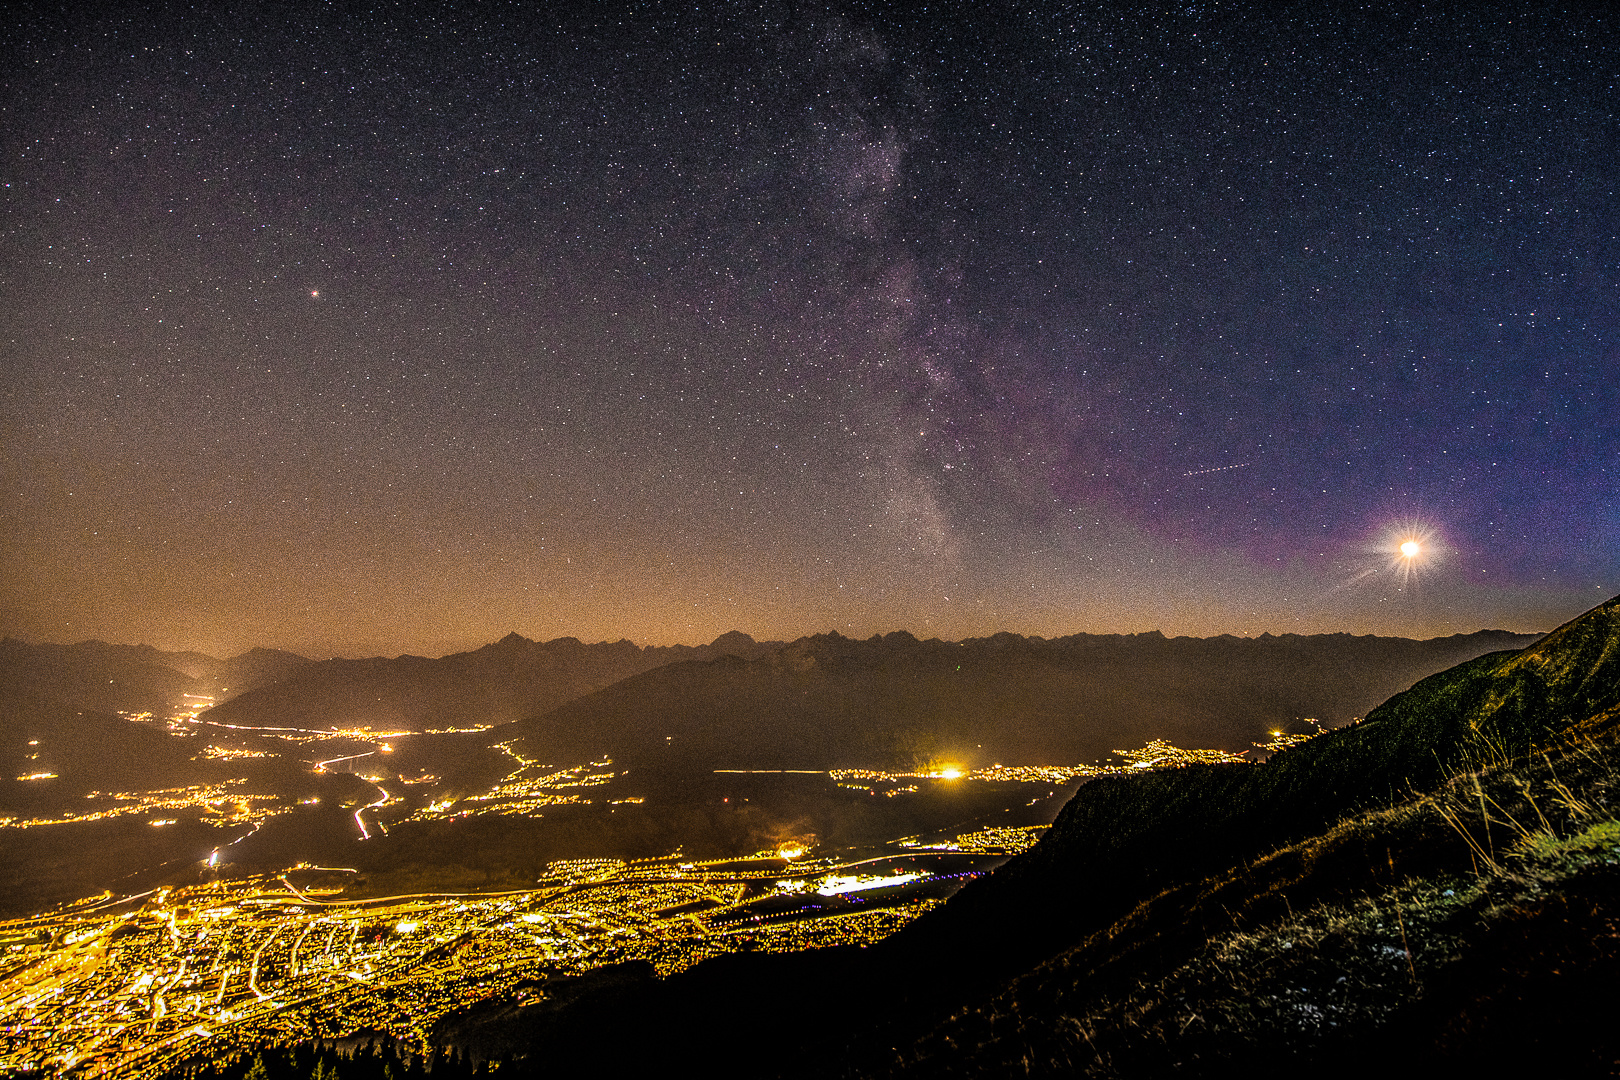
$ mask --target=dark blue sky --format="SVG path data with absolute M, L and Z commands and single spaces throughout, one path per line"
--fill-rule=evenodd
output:
M 1615 195 L 1617 34 L 1611 18 L 1518 6 L 950 6 L 599 5 L 558 17 L 521 5 L 398 5 L 362 17 L 319 5 L 28 11 L 5 54 L 0 343 L 5 558 L 0 630 L 52 641 L 94 636 L 227 651 L 252 644 L 373 651 L 451 649 L 504 634 L 694 642 L 736 627 L 761 637 L 906 628 L 925 636 L 1162 629 L 1172 633 L 1351 630 L 1424 636 L 1489 626 L 1545 629 L 1620 590 L 1620 256 Z M 1390 554 L 1412 532 L 1426 547 L 1411 565 Z

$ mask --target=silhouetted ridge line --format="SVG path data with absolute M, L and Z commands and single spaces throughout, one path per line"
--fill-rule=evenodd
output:
M 911 1061 L 909 1047 L 953 1014 L 987 1001 L 1012 979 L 1041 968 L 1089 941 L 1107 943 L 1109 930 L 1154 897 L 1184 897 L 1187 905 L 1217 881 L 1240 881 L 1255 860 L 1326 831 L 1347 815 L 1366 815 L 1436 789 L 1459 770 L 1477 767 L 1481 759 L 1525 761 L 1620 710 L 1620 598 L 1615 598 L 1526 648 L 1483 654 L 1426 678 L 1369 711 L 1366 721 L 1322 735 L 1259 764 L 1201 766 L 1099 779 L 1083 785 L 1039 844 L 876 947 L 778 956 L 727 955 L 660 982 L 645 980 L 594 1003 L 588 996 L 557 1015 L 532 1015 L 529 1061 L 560 1069 L 583 1063 L 609 1030 L 630 1024 L 641 1037 L 612 1062 L 627 1075 L 652 1066 L 662 1047 L 677 1044 L 716 1071 L 742 1070 L 761 1075 L 875 1075 Z M 1016 1042 L 999 1058 L 974 1059 L 975 1045 L 944 1041 L 920 1073 L 1010 1069 L 1037 1065 Z M 1032 1011 L 1028 1031 L 1049 1031 L 1061 1017 Z M 1192 923 L 1178 948 L 1193 948 L 1207 931 Z M 1033 991 L 1028 1008 L 1048 1008 L 1054 989 Z M 1365 861 L 1343 838 L 1322 849 Z M 1423 836 L 1389 833 L 1389 842 L 1424 843 Z M 1468 852 L 1458 840 L 1442 838 L 1457 860 Z M 760 673 L 768 665 L 754 662 L 727 670 Z M 702 673 L 694 664 L 679 673 L 689 682 Z M 1272 650 L 1288 642 L 1260 639 L 1256 647 Z M 1039 1067 L 1059 1076 L 1062 1057 Z M 782 1018 L 815 1017 L 813 1022 L 783 1024 Z M 1611 741 L 1620 724 L 1601 727 Z

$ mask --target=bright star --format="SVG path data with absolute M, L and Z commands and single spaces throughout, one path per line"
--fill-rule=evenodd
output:
M 1410 519 L 1393 525 L 1376 546 L 1377 552 L 1388 559 L 1388 569 L 1404 589 L 1414 584 L 1418 575 L 1434 570 L 1446 554 L 1446 546 L 1434 525 L 1418 519 Z

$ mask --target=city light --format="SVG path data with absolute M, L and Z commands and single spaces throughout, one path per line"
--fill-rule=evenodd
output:
M 91 791 L 84 798 L 93 807 L 82 812 L 68 811 L 51 816 L 32 817 L 0 816 L 0 828 L 32 828 L 81 822 L 101 821 L 120 817 L 148 815 L 156 811 L 196 810 L 201 821 L 212 826 L 221 827 L 262 823 L 266 818 L 290 812 L 293 808 L 280 797 L 236 790 L 248 782 L 240 778 L 207 785 L 196 785 L 147 791 L 113 792 Z
M 818 895 L 831 896 L 905 884 L 918 879 L 922 875 L 914 873 L 883 876 L 828 876 L 815 891 Z
M 353 874 L 352 868 L 298 865 L 275 875 L 171 888 L 120 898 L 107 893 L 48 913 L 0 924 L 0 935 L 13 941 L 0 987 L 0 1071 L 30 1069 L 143 1078 L 164 1076 L 201 1049 L 230 1053 L 265 1044 L 343 1038 L 368 1030 L 423 1044 L 439 1018 L 453 1010 L 560 975 L 576 975 L 606 964 L 645 959 L 661 977 L 742 948 L 778 952 L 876 942 L 936 905 L 975 873 L 935 874 L 936 860 L 1005 855 L 1033 844 L 1039 830 L 1005 829 L 963 834 L 929 845 L 901 842 L 906 853 L 857 858 L 854 863 L 809 859 L 810 846 L 794 841 L 751 856 L 696 860 L 678 854 L 629 862 L 604 857 L 553 861 L 539 882 L 522 891 L 484 894 L 423 894 L 348 901 L 327 877 L 294 882 L 292 875 Z M 807 873 L 800 882 L 782 882 L 779 874 L 789 853 Z M 570 773 L 583 780 L 608 763 L 598 762 Z M 215 849 L 204 862 L 218 868 L 223 849 Z

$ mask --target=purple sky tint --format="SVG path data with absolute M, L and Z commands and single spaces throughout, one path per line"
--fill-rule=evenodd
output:
M 1146 630 L 1196 634 L 1345 630 L 1422 636 L 1481 628 L 1545 629 L 1620 591 L 1620 264 L 1615 23 L 1603 16 L 1468 5 L 1349 9 L 1090 5 L 988 8 L 592 5 L 587 14 L 538 15 L 531 5 L 397 5 L 382 15 L 278 4 L 25 14 L 4 50 L 0 456 L 0 631 L 42 640 L 111 639 L 230 651 L 253 644 L 368 652 L 462 648 L 506 633 L 697 642 L 736 627 L 761 637 L 905 628 L 924 636 Z M 1407 532 L 1427 538 L 1415 565 L 1390 558 Z

